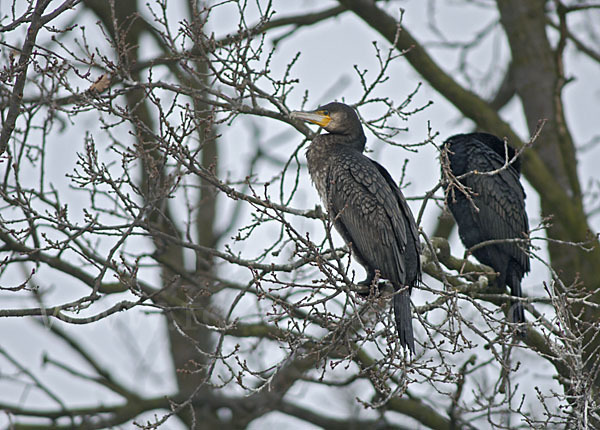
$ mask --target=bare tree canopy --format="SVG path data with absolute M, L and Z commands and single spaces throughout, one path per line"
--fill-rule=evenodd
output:
M 359 429 L 600 428 L 600 248 L 598 244 L 600 119 L 600 3 L 572 0 L 339 1 L 231 0 L 0 0 L 0 427 L 12 429 L 109 428 L 296 428 Z M 335 100 L 355 108 L 366 134 L 368 155 L 387 169 L 407 200 L 418 226 L 423 277 L 410 296 L 416 353 L 401 348 L 390 307 L 395 288 L 381 279 L 380 294 L 360 295 L 364 271 L 337 232 L 310 181 L 304 152 L 313 138 L 323 131 L 290 117 L 291 111 L 310 110 Z M 529 238 L 498 241 L 528 254 L 532 270 L 521 282 L 523 297 L 510 297 L 507 289 L 495 287 L 497 274 L 471 257 L 481 243 L 464 250 L 448 211 L 444 188 L 473 195 L 449 169 L 446 137 L 475 130 L 494 134 L 516 148 L 526 195 Z M 524 306 L 527 324 L 523 338 L 509 317 L 512 299 Z M 507 158 L 502 167 L 473 175 L 502 175 L 516 161 Z

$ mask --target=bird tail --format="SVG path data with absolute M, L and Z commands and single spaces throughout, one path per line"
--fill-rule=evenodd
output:
M 517 297 L 522 297 L 521 284 L 521 280 L 522 276 L 519 276 L 518 271 L 513 268 L 509 267 L 509 272 L 507 275 L 506 283 L 507 283 L 511 290 L 511 295 Z M 513 301 L 509 313 L 511 322 L 521 324 L 525 323 L 525 319 L 524 310 L 522 302 L 518 301 Z M 524 334 L 524 327 L 519 329 L 519 333 Z
M 410 296 L 409 289 L 405 287 L 400 287 L 396 286 L 396 290 L 402 289 L 394 294 L 393 300 L 395 319 L 400 343 L 404 348 L 408 348 L 411 353 L 415 354 L 414 339 L 410 303 Z

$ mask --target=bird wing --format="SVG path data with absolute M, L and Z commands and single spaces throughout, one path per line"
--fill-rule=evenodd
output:
M 492 175 L 483 175 L 471 174 L 461 181 L 474 192 L 473 201 L 479 210 L 479 214 L 475 217 L 474 221 L 487 240 L 502 239 L 523 238 L 529 229 L 524 200 L 525 194 L 519 179 L 519 174 L 510 166 Z M 466 171 L 488 172 L 500 169 L 506 161 L 494 152 L 484 147 L 471 147 Z M 529 270 L 529 259 L 526 253 L 516 244 L 502 244 L 501 248 L 509 255 L 518 261 L 527 273 Z
M 381 276 L 398 284 L 404 284 L 407 273 L 403 253 L 407 245 L 407 231 L 403 211 L 399 206 L 395 191 L 381 173 L 379 168 L 369 159 L 361 154 L 348 152 L 342 155 L 338 163 L 332 163 L 336 166 L 331 169 L 328 184 L 331 215 L 346 241 L 352 242 L 353 246 L 371 267 L 380 271 Z
M 408 226 L 408 238 L 407 236 L 408 243 L 418 243 L 418 230 L 411 210 L 402 192 L 389 173 L 386 169 L 374 160 L 370 160 L 377 168 L 395 194 L 396 200 L 402 213 L 402 216 L 405 222 L 405 226 Z M 420 267 L 420 255 L 417 251 L 418 267 Z

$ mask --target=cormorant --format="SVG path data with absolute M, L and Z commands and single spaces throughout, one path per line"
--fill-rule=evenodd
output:
M 484 241 L 508 239 L 527 239 L 529 230 L 527 215 L 525 209 L 525 193 L 520 182 L 520 162 L 518 158 L 504 168 L 506 163 L 514 158 L 515 150 L 496 136 L 486 133 L 470 133 L 451 136 L 444 144 L 448 150 L 449 167 L 455 177 L 474 171 L 460 180 L 469 196 L 457 188 L 446 185 L 446 200 L 458 226 L 459 235 L 465 247 L 470 248 Z M 525 273 L 530 272 L 530 259 L 522 244 L 514 243 L 494 243 L 474 250 L 473 254 L 480 262 L 493 268 L 499 275 L 496 282 L 500 288 L 510 287 L 511 295 L 521 297 L 521 281 Z M 510 318 L 513 323 L 525 323 L 524 309 L 521 302 L 515 301 L 511 307 Z M 495 174 L 480 174 L 497 170 Z M 518 330 L 523 335 L 523 328 Z
M 307 159 L 310 176 L 336 228 L 346 243 L 350 245 L 355 259 L 366 269 L 367 277 L 360 285 L 371 285 L 378 270 L 381 278 L 391 281 L 396 292 L 393 299 L 395 320 L 401 345 L 414 353 L 414 341 L 410 305 L 411 288 L 419 281 L 421 276 L 418 234 L 414 218 L 401 191 L 385 168 L 362 153 L 365 147 L 366 138 L 355 110 L 345 104 L 334 102 L 309 112 L 292 112 L 291 117 L 318 124 L 329 133 L 316 136 L 307 149 Z

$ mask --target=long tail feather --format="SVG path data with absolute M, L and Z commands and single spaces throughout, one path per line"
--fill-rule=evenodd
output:
M 524 324 L 526 322 L 524 312 L 524 308 L 522 302 L 518 301 L 512 301 L 511 306 L 509 314 L 511 322 L 519 324 L 523 324 L 518 331 L 520 335 L 524 336 L 526 332 L 526 328 Z M 509 270 L 506 281 L 511 290 L 511 295 L 515 297 L 522 297 L 521 284 L 521 276 L 514 270 Z
M 408 289 L 405 288 L 404 290 L 395 294 L 393 301 L 395 318 L 400 344 L 404 347 L 409 349 L 412 354 L 415 354 L 414 338 L 410 305 L 410 295 Z

